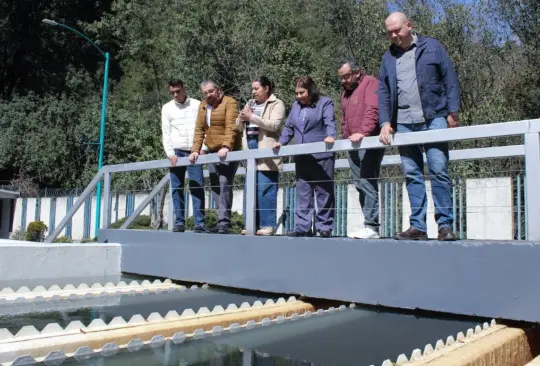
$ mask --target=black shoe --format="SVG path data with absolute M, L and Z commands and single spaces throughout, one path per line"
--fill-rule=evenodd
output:
M 287 231 L 287 236 L 292 237 L 311 237 L 312 235 L 311 231 L 306 232 L 302 232 L 290 231 L 288 233 Z
M 456 240 L 456 236 L 453 232 L 449 227 L 444 227 L 438 230 L 438 240 L 441 241 L 454 241 Z
M 182 225 L 175 225 L 173 229 L 173 232 L 183 232 L 185 231 L 185 227 Z
M 410 227 L 410 228 L 403 232 L 395 234 L 394 237 L 395 240 L 427 240 L 427 234 L 424 232 L 418 230 L 413 227 Z
M 320 233 L 321 238 L 327 238 L 331 237 L 332 232 L 329 230 L 326 230 L 318 232 Z
M 210 232 L 207 228 L 203 226 L 198 226 L 200 227 L 195 227 L 194 229 L 194 233 L 208 233 Z
M 230 234 L 231 231 L 230 228 L 226 227 L 222 227 L 218 229 L 217 233 L 220 234 Z

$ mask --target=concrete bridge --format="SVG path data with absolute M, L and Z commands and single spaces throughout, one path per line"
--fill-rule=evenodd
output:
M 95 252 L 88 251 L 79 266 L 63 276 L 69 276 L 88 267 L 101 267 L 111 259 L 121 272 L 234 288 L 293 295 L 301 299 L 316 299 L 404 310 L 424 311 L 518 322 L 531 326 L 540 321 L 538 305 L 540 298 L 540 224 L 540 195 L 533 187 L 540 186 L 540 119 L 450 129 L 443 134 L 433 131 L 394 135 L 392 146 L 510 136 L 524 136 L 524 144 L 471 150 L 454 150 L 451 154 L 452 160 L 476 160 L 523 156 L 525 160 L 526 183 L 528 187 L 526 217 L 529 223 L 528 241 L 475 241 L 439 242 L 435 240 L 420 242 L 398 242 L 389 239 L 369 240 L 353 240 L 342 237 L 322 238 L 255 237 L 255 159 L 274 156 L 293 156 L 324 151 L 340 152 L 356 149 L 382 148 L 376 137 L 365 138 L 359 145 L 345 140 L 337 141 L 331 148 L 319 143 L 283 147 L 278 153 L 268 149 L 232 152 L 228 154 L 226 161 L 247 161 L 246 179 L 247 235 L 221 235 L 172 232 L 172 216 L 169 212 L 169 230 L 148 231 L 126 229 L 132 221 L 169 182 L 167 174 L 126 221 L 122 229 L 108 229 L 111 219 L 109 206 L 112 174 L 169 167 L 169 160 L 164 160 L 105 166 L 94 178 L 62 221 L 47 238 L 47 242 L 53 242 L 100 181 L 104 181 L 104 198 L 102 226 Z M 503 357 L 489 363 L 493 365 L 524 365 L 539 353 L 532 350 L 540 344 L 532 340 L 537 330 L 528 333 L 522 330 L 510 336 L 504 345 L 511 354 L 512 347 L 521 349 L 518 353 L 527 355 L 511 362 Z M 30 273 L 44 268 L 43 255 L 51 268 L 55 267 L 49 256 L 57 259 L 56 265 L 70 261 L 71 254 L 51 249 L 41 256 L 30 257 L 25 263 Z M 11 246 L 12 254 L 0 257 L 3 262 L 0 268 L 14 268 L 9 260 L 26 246 Z M 217 155 L 199 157 L 198 164 L 219 162 Z M 488 324 L 471 333 L 503 331 Z M 414 354 L 409 358 L 398 358 L 395 364 L 407 364 L 415 358 Z M 448 350 L 454 343 L 453 338 L 445 343 Z M 185 158 L 178 161 L 178 165 L 190 164 Z M 454 360 L 443 364 L 465 365 Z M 491 344 L 492 349 L 500 351 L 500 345 Z M 518 338 L 524 340 L 519 347 L 515 343 Z M 301 305 L 303 311 L 311 311 Z

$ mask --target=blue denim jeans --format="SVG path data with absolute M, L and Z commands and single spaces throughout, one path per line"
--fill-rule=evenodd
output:
M 372 149 L 368 150 L 353 150 L 348 152 L 348 159 L 354 183 L 359 194 L 359 200 L 364 216 L 364 226 L 368 227 L 377 232 L 379 231 L 379 190 L 378 185 L 379 181 L 381 164 L 385 151 L 384 149 Z
M 277 197 L 279 173 L 278 171 L 257 171 L 257 186 L 256 209 L 256 228 L 274 228 L 277 220 Z M 247 140 L 249 149 L 258 149 L 258 140 L 257 136 L 247 138 Z M 244 195 L 243 211 L 244 217 L 244 224 L 245 226 L 246 210 L 246 200 Z
M 194 219 L 195 227 L 204 227 L 204 210 L 205 202 L 203 169 L 201 165 L 190 165 L 186 166 L 170 168 L 173 206 L 175 221 L 175 226 L 185 226 L 185 207 L 184 184 L 185 174 L 187 169 L 189 181 L 189 187 L 192 199 Z M 175 150 L 175 155 L 179 157 L 188 157 L 191 152 L 183 150 Z
M 448 173 L 448 166 L 449 154 L 448 143 L 435 143 L 431 144 L 403 146 L 399 147 L 402 163 L 402 168 L 405 175 L 408 194 L 411 208 L 410 225 L 420 231 L 427 232 L 426 218 L 427 210 L 427 198 L 425 185 L 423 151 L 425 151 L 427 158 L 428 169 L 435 209 L 435 218 L 439 228 L 452 227 L 454 221 L 451 195 L 452 183 Z M 446 118 L 436 118 L 425 123 L 413 124 L 397 124 L 397 133 L 404 133 L 430 130 L 447 129 L 447 122 Z

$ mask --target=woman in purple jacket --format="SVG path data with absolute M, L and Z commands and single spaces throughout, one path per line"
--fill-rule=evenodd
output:
M 333 227 L 335 202 L 334 195 L 334 154 L 330 152 L 325 152 L 299 156 L 295 157 L 296 175 L 296 193 L 295 230 L 286 234 L 290 236 L 312 236 L 312 222 L 314 206 L 314 192 L 317 200 L 317 211 L 315 226 L 321 237 L 330 237 Z M 281 135 L 278 142 L 274 144 L 274 149 L 278 149 L 283 145 L 287 145 L 293 137 L 296 144 L 319 142 L 330 144 L 334 143 L 336 136 L 336 124 L 334 116 L 334 105 L 331 99 L 325 96 L 321 96 L 314 81 L 308 76 L 302 76 L 296 80 L 296 100 L 293 104 Z

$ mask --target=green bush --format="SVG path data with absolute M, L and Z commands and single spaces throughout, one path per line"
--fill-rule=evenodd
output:
M 231 219 L 231 232 L 238 234 L 241 232 L 244 227 L 244 222 L 243 215 L 233 211 Z M 217 210 L 212 209 L 210 210 L 206 210 L 205 215 L 205 224 L 208 229 L 211 229 L 216 227 L 218 220 Z M 194 229 L 194 219 L 192 215 L 186 220 L 186 224 L 185 228 L 190 231 Z
M 146 215 L 139 215 L 139 216 L 135 218 L 135 219 L 128 228 L 129 229 L 151 229 L 151 220 L 150 216 Z M 119 229 L 127 219 L 128 218 L 122 218 L 109 226 L 109 228 L 114 229 Z
M 45 238 L 45 233 L 48 229 L 46 225 L 41 221 L 33 221 L 28 225 L 25 236 L 25 240 L 29 241 L 38 242 L 43 242 Z
M 61 236 L 54 240 L 55 243 L 73 243 L 72 239 L 70 237 L 66 236 Z
M 93 237 L 95 238 L 90 239 L 92 238 L 85 238 L 81 239 L 80 243 L 85 243 L 96 242 L 98 241 L 97 237 Z

